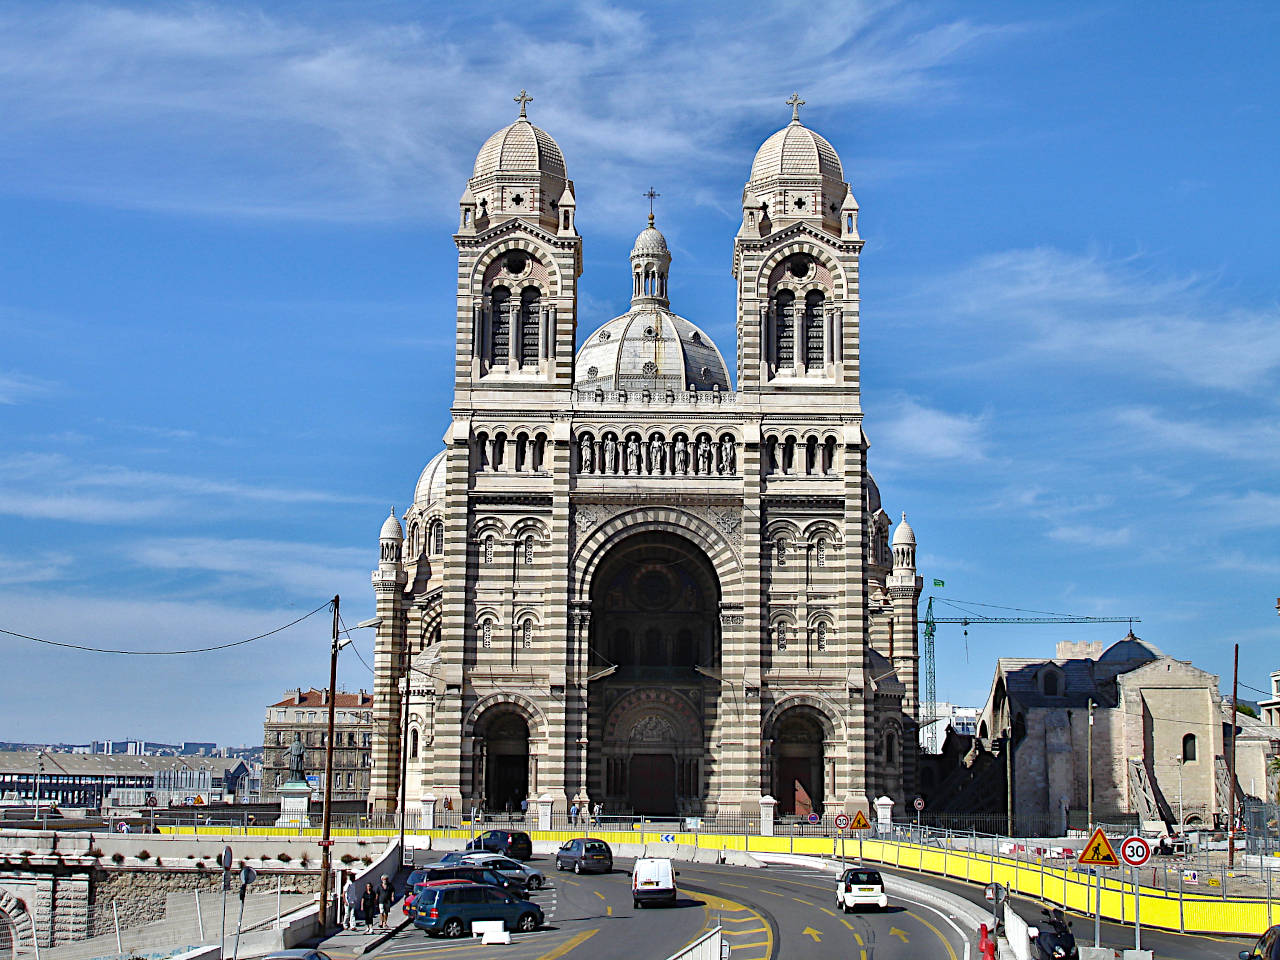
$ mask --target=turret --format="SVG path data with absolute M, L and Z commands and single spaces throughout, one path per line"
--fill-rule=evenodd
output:
M 893 607 L 893 629 L 892 660 L 898 676 L 905 686 L 903 711 L 919 720 L 918 603 L 923 584 L 923 579 L 916 575 L 916 540 L 914 532 L 903 513 L 902 519 L 894 533 L 891 546 L 894 565 L 887 584 Z

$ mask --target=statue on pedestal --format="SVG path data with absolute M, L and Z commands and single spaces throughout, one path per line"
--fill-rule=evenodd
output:
M 305 763 L 306 749 L 300 738 L 300 733 L 296 732 L 293 743 L 288 748 L 289 774 L 288 781 L 293 782 L 306 782 Z

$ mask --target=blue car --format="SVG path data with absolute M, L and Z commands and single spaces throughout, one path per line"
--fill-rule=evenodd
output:
M 475 921 L 501 920 L 506 929 L 519 932 L 532 932 L 543 925 L 545 917 L 541 908 L 535 903 L 520 899 L 491 886 L 475 884 L 426 887 L 415 897 L 413 923 L 429 935 L 439 935 L 452 938 L 466 935 Z

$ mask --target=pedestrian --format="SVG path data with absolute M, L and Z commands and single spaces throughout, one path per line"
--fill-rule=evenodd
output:
M 597 825 L 600 821 L 602 811 L 602 805 L 598 800 L 593 807 L 593 818 Z
M 385 931 L 389 929 L 388 921 L 391 909 L 395 899 L 395 893 L 394 888 L 391 884 L 387 875 L 383 875 L 378 892 L 378 901 L 380 916 L 380 928 Z
M 577 825 L 579 813 L 579 807 L 575 801 L 571 806 L 569 810 L 570 823 L 573 827 Z
M 371 882 L 366 882 L 365 888 L 361 896 L 360 905 L 366 933 L 372 933 L 375 915 L 378 904 L 378 894 L 374 889 Z
M 521 798 L 520 807 L 522 819 L 527 819 L 528 803 L 528 797 Z

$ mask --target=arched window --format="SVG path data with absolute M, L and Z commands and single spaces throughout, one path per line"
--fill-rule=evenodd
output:
M 491 332 L 490 337 L 490 358 L 494 366 L 505 365 L 509 362 L 510 351 L 512 308 L 510 291 L 505 287 L 500 286 L 493 289 L 490 299 Z
M 825 362 L 824 311 L 824 295 L 818 291 L 812 291 L 807 294 L 805 299 L 803 327 L 805 348 L 805 363 L 810 370 L 822 367 Z
M 528 535 L 524 540 L 523 546 L 524 562 L 527 565 L 532 565 L 534 562 L 534 539 L 532 535 Z
M 481 635 L 482 647 L 487 648 L 492 648 L 493 621 L 490 619 L 485 619 L 482 623 Z
M 492 564 L 494 555 L 494 537 L 491 535 L 485 538 L 483 544 L 483 562 L 486 564 Z
M 413 728 L 410 732 L 409 753 L 410 759 L 418 759 L 419 755 L 419 734 L 417 729 Z
M 894 733 L 891 731 L 886 733 L 885 742 L 885 758 L 887 764 L 894 764 L 898 761 L 896 760 L 897 752 L 897 743 Z
M 778 369 L 794 367 L 795 297 L 791 291 L 780 291 L 775 300 L 775 356 Z
M 526 287 L 521 293 L 520 316 L 520 360 L 522 365 L 536 363 L 540 353 L 540 293 L 536 287 Z
M 532 647 L 533 631 L 533 623 L 531 619 L 525 619 L 522 625 L 522 643 L 523 647 L 528 648 Z
M 815 562 L 818 567 L 824 567 L 826 558 L 826 539 L 819 539 L 816 544 L 815 557 Z
M 438 521 L 433 524 L 431 531 L 431 552 L 435 555 L 442 555 L 444 551 L 444 533 L 443 524 Z
M 1183 762 L 1194 762 L 1197 758 L 1197 751 L 1196 738 L 1194 734 L 1186 734 L 1182 739 L 1182 756 Z
M 824 621 L 820 621 L 817 625 L 817 649 L 821 652 L 826 651 L 827 639 L 827 633 L 828 629 L 827 625 Z
M 409 543 L 409 548 L 411 557 L 415 557 L 419 556 L 421 547 L 420 534 L 420 526 L 416 521 L 410 526 Z

